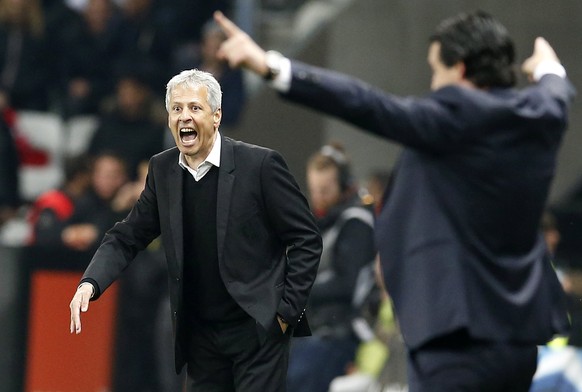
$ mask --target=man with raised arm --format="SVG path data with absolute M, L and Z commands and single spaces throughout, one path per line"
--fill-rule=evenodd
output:
M 561 288 L 551 264 L 539 226 L 556 166 L 556 156 L 567 125 L 568 111 L 574 91 L 554 50 L 543 38 L 536 39 L 532 56 L 523 63 L 522 69 L 533 83 L 523 90 L 514 89 L 514 45 L 505 27 L 487 13 L 479 12 L 458 14 L 441 22 L 430 39 L 428 62 L 432 70 L 431 93 L 420 98 L 403 98 L 387 93 L 354 78 L 291 60 L 274 51 L 266 52 L 221 13 L 216 13 L 215 18 L 228 36 L 218 53 L 234 67 L 244 67 L 264 77 L 285 99 L 344 120 L 368 132 L 401 144 L 404 148 L 394 173 L 394 178 L 375 227 L 375 234 L 385 285 L 392 299 L 408 350 L 409 392 L 499 391 L 527 392 L 536 368 L 536 346 L 567 330 L 568 325 Z

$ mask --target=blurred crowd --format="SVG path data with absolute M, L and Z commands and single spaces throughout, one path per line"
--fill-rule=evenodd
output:
M 225 36 L 210 19 L 214 10 L 231 13 L 235 0 L 0 0 L 0 246 L 3 239 L 1 230 L 16 220 L 23 223 L 24 230 L 6 244 L 65 249 L 86 255 L 85 264 L 107 230 L 128 213 L 144 187 L 149 157 L 169 146 L 163 101 L 166 81 L 182 69 L 195 68 L 209 71 L 218 79 L 223 90 L 222 128 L 236 127 L 247 99 L 242 73 L 217 60 L 215 53 Z M 398 385 L 405 382 L 402 341 L 387 298 L 374 267 L 373 221 L 390 181 L 390 172 L 372 172 L 364 185 L 353 179 L 350 161 L 342 145 L 334 143 L 321 147 L 306 163 L 309 200 L 324 239 L 324 252 L 308 309 L 314 337 L 295 340 L 290 350 L 289 391 L 349 391 L 348 383 Z M 121 286 L 118 338 L 113 390 L 178 391 L 182 380 L 173 373 L 173 357 L 163 252 L 155 241 L 125 273 Z M 80 117 L 93 119 L 88 139 L 77 149 L 62 150 L 55 158 L 34 143 L 48 137 L 42 124 L 27 133 L 21 131 L 21 120 L 31 111 L 57 117 L 62 125 Z M 40 167 L 56 159 L 63 176 L 53 186 L 36 194 L 23 194 L 21 167 Z M 565 269 L 563 279 L 576 331 L 569 344 L 581 346 L 580 304 L 575 301 L 582 293 L 582 279 L 579 270 Z M 559 244 L 555 220 L 548 214 L 543 223 L 552 252 Z M 285 1 L 270 0 L 272 8 Z M 155 323 L 142 323 L 144 319 L 157 319 Z M 74 129 L 67 137 L 77 137 Z
M 1 0 L 0 5 L 0 108 L 11 107 L 17 110 L 48 110 L 55 111 L 66 117 L 81 114 L 99 114 L 105 99 L 113 95 L 119 79 L 130 74 L 158 96 L 162 96 L 166 80 L 183 66 L 194 67 L 210 60 L 204 58 L 202 27 L 216 9 L 230 11 L 232 1 L 144 0 L 95 0 L 73 1 L 51 0 Z
M 220 82 L 224 93 L 223 105 L 224 109 L 223 127 L 233 127 L 239 119 L 245 100 L 245 89 L 241 72 L 230 70 L 226 64 L 216 60 L 215 52 L 224 37 L 210 19 L 216 9 L 229 13 L 235 1 L 156 0 L 0 0 L 0 146 L 2 154 L 0 165 L 0 227 L 17 213 L 19 207 L 32 203 L 47 188 L 65 184 L 70 174 L 65 163 L 69 158 L 77 158 L 78 165 L 81 154 L 91 161 L 104 152 L 116 155 L 125 162 L 128 180 L 136 180 L 140 162 L 169 146 L 165 140 L 166 116 L 163 103 L 167 79 L 182 69 L 197 68 L 212 72 Z M 23 168 L 40 169 L 51 164 L 57 166 L 56 179 L 43 188 L 32 184 L 22 175 Z M 67 125 L 80 118 L 92 120 L 88 137 Z M 25 126 L 32 113 L 42 119 L 31 128 Z M 69 133 L 57 129 L 56 135 L 49 129 L 54 122 Z M 56 140 L 53 149 L 45 148 L 51 138 Z M 66 148 L 65 143 L 81 145 L 73 150 Z
M 44 257 L 75 263 L 68 268 L 83 270 L 107 229 L 126 215 L 143 190 L 149 157 L 173 145 L 167 139 L 167 115 L 164 108 L 165 86 L 170 77 L 184 69 L 198 68 L 213 73 L 223 88 L 223 129 L 234 128 L 241 114 L 246 97 L 242 74 L 216 59 L 215 53 L 224 37 L 211 20 L 214 10 L 231 13 L 237 0 L 0 0 L 0 245 L 41 249 Z M 129 268 L 122 279 L 118 306 L 117 329 L 113 383 L 113 390 L 172 391 L 180 382 L 172 368 L 171 327 L 168 311 L 163 251 L 156 241 L 140 256 L 139 268 Z

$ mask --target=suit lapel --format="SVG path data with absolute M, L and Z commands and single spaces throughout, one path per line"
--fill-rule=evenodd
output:
M 217 233 L 218 259 L 222 260 L 230 206 L 233 185 L 235 177 L 233 173 L 235 167 L 234 162 L 233 144 L 231 140 L 221 136 L 222 140 L 220 164 L 218 181 L 217 198 L 217 213 L 216 217 Z
M 170 225 L 172 232 L 172 237 L 175 245 L 174 249 L 177 263 L 177 270 L 181 273 L 183 265 L 183 243 L 184 239 L 183 228 L 183 170 L 176 162 L 171 171 L 167 182 L 169 197 Z

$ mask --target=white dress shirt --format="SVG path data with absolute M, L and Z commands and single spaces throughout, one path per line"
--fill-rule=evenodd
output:
M 181 167 L 189 172 L 197 182 L 205 176 L 213 166 L 220 167 L 221 147 L 221 139 L 219 131 L 216 131 L 215 139 L 212 148 L 210 152 L 203 162 L 198 165 L 195 169 L 190 167 L 187 163 L 184 154 L 180 151 L 178 163 Z

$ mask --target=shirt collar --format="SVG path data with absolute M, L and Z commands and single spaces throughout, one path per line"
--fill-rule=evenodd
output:
M 217 130 L 214 143 L 212 148 L 209 154 L 203 162 L 196 168 L 193 170 L 197 170 L 204 165 L 210 164 L 220 168 L 221 148 L 221 136 L 219 131 Z M 180 151 L 178 164 L 184 169 L 191 170 L 193 169 L 188 166 L 184 154 Z

